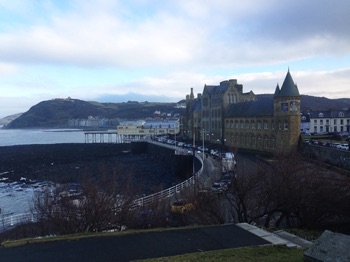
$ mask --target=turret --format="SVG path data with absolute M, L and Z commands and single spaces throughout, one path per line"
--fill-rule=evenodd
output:
M 292 150 L 296 150 L 300 133 L 300 105 L 301 99 L 298 88 L 295 84 L 290 73 L 289 68 L 281 88 L 277 85 L 275 90 L 274 97 L 274 114 L 275 130 L 277 137 L 277 141 L 280 141 L 278 147 L 278 151 L 283 152 L 286 147 Z

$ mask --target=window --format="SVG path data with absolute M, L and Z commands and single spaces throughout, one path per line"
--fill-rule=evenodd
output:
M 323 113 L 319 113 L 319 115 L 317 115 L 321 118 L 325 116 L 324 115 Z
M 251 120 L 251 128 L 254 129 L 255 129 L 255 121 L 253 120 Z
M 275 126 L 274 125 L 274 121 L 272 119 L 271 124 L 271 129 L 274 130 Z
M 266 136 L 264 136 L 264 139 L 263 144 L 264 142 L 263 146 L 264 148 L 268 148 L 268 137 Z
M 344 112 L 339 112 L 338 116 L 340 117 L 344 117 Z
M 263 127 L 265 130 L 268 129 L 268 124 L 266 120 L 265 119 L 263 125 L 264 123 L 264 127 Z
M 254 135 L 251 137 L 251 144 L 254 149 L 256 146 L 256 139 Z
M 258 126 L 259 131 L 261 128 L 261 121 L 259 121 L 257 122 Z
M 235 128 L 238 129 L 239 128 L 239 124 L 238 120 L 235 120 Z
M 262 145 L 262 138 L 259 134 L 257 144 L 257 146 L 259 149 Z
M 276 148 L 276 138 L 273 136 L 271 139 L 271 148 L 274 149 Z
M 245 122 L 245 128 L 248 129 L 249 129 L 249 121 L 247 119 Z
M 289 126 L 288 128 L 288 122 L 286 119 L 284 122 L 284 130 L 288 130 Z
M 242 120 L 240 122 L 240 128 L 243 129 L 244 128 L 244 124 Z

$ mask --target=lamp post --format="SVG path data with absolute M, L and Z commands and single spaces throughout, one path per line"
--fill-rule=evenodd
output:
M 202 140 L 203 154 L 203 171 L 204 169 L 204 164 L 205 150 L 205 146 L 204 139 L 205 141 L 204 131 L 205 131 L 203 128 L 202 133 L 202 138 L 203 142 Z

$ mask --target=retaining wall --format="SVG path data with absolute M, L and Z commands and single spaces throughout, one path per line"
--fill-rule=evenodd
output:
M 301 147 L 301 151 L 303 155 L 309 158 L 328 164 L 342 168 L 350 171 L 350 151 L 321 146 L 314 145 L 310 145 L 306 143 L 303 143 Z

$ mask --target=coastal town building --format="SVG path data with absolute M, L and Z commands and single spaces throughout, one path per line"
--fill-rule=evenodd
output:
M 140 136 L 144 136 L 167 135 L 174 135 L 179 133 L 179 120 L 155 121 L 148 121 L 140 120 L 138 121 L 125 121 L 120 123 L 117 127 L 117 131 L 118 135 L 133 136 L 135 135 Z
M 306 113 L 301 114 L 301 118 L 302 122 L 305 121 L 305 126 L 309 125 L 308 128 L 303 128 L 304 133 L 312 133 L 316 134 L 327 133 L 331 132 L 332 133 L 350 133 L 350 109 L 339 110 L 335 110 L 329 109 L 331 110 L 319 110 L 315 111 L 311 110 Z
M 237 84 L 237 80 L 230 80 L 221 82 L 219 86 L 204 86 L 203 94 L 196 97 L 195 99 L 191 88 L 191 94 L 186 97 L 187 102 L 185 128 L 189 135 L 197 137 L 211 143 L 216 143 L 222 146 L 234 148 L 242 148 L 246 149 L 281 154 L 296 150 L 300 134 L 300 96 L 298 88 L 295 84 L 288 69 L 288 71 L 281 88 L 277 85 L 273 97 L 267 96 L 260 99 L 251 91 L 247 93 L 243 93 L 243 85 Z

